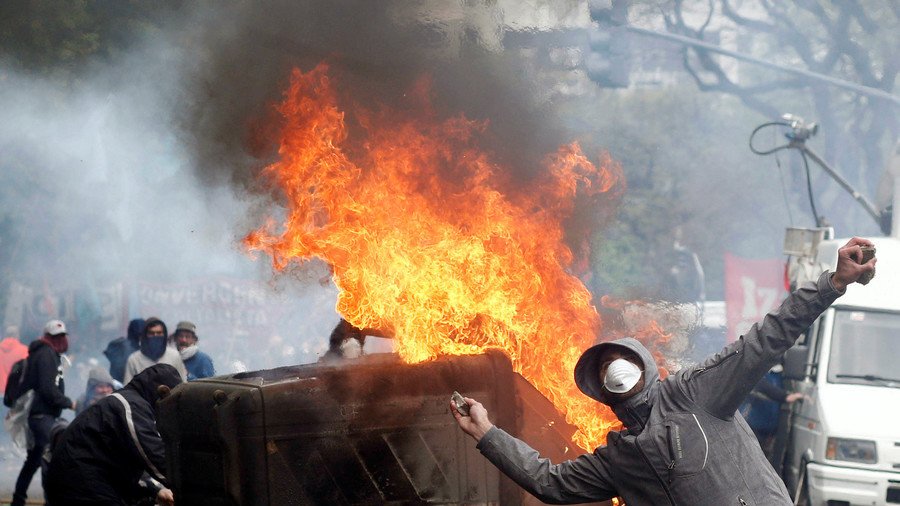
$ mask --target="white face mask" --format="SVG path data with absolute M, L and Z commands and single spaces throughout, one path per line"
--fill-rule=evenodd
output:
M 604 386 L 609 392 L 619 394 L 625 393 L 631 390 L 640 380 L 642 373 L 638 366 L 627 360 L 619 358 L 612 361 L 607 368 L 604 380 Z

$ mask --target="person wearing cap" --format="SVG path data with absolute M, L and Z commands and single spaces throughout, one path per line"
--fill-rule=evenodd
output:
M 41 466 L 41 460 L 45 447 L 50 439 L 50 432 L 56 419 L 60 416 L 63 409 L 75 409 L 75 403 L 66 396 L 61 357 L 68 349 L 68 339 L 65 323 L 59 320 L 51 320 L 45 325 L 42 337 L 29 344 L 27 364 L 24 374 L 23 385 L 35 392 L 28 417 L 28 426 L 33 436 L 33 443 L 27 452 L 25 461 L 16 482 L 11 506 L 23 506 L 27 498 L 27 490 L 34 475 Z
M 470 407 L 469 416 L 462 416 L 451 401 L 451 411 L 463 431 L 474 438 L 481 453 L 498 468 L 539 500 L 548 503 L 567 504 L 601 501 L 620 496 L 628 506 L 661 505 L 793 505 L 784 484 L 768 462 L 750 428 L 737 411 L 747 394 L 825 309 L 845 292 L 847 286 L 875 268 L 875 258 L 862 265 L 862 246 L 872 246 L 868 240 L 853 238 L 839 250 L 836 271 L 823 273 L 814 286 L 801 287 L 739 339 L 696 366 L 687 367 L 661 380 L 652 354 L 638 341 L 629 337 L 595 345 L 584 352 L 575 368 L 575 383 L 584 394 L 611 408 L 625 428 L 607 435 L 607 444 L 575 459 L 554 465 L 526 444 L 490 423 L 486 409 L 474 399 L 465 398 Z
M 212 360 L 208 355 L 199 350 L 195 324 L 188 321 L 182 321 L 177 324 L 175 333 L 173 337 L 176 347 L 181 356 L 187 371 L 187 381 L 214 376 L 215 372 Z
M 165 323 L 157 317 L 151 317 L 146 320 L 144 330 L 139 342 L 139 349 L 130 355 L 126 363 L 124 378 L 124 383 L 130 382 L 132 378 L 145 369 L 156 364 L 163 363 L 173 365 L 185 381 L 187 377 L 187 371 L 178 351 L 168 345 L 168 332 Z

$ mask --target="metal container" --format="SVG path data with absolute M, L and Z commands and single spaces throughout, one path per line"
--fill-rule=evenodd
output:
M 403 364 L 395 355 L 373 355 L 335 365 L 310 364 L 204 379 L 180 385 L 160 403 L 158 426 L 167 446 L 170 479 L 179 504 L 200 505 L 417 504 L 542 504 L 497 471 L 475 448 L 475 443 L 458 428 L 449 410 L 449 398 L 454 389 L 483 403 L 495 424 L 527 442 L 555 462 L 576 457 L 579 451 L 569 440 L 575 429 L 564 422 L 550 402 L 513 370 L 507 356 L 494 352 L 481 355 L 448 357 L 416 365 Z

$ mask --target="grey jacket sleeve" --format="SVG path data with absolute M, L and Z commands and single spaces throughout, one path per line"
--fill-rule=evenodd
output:
M 777 310 L 768 314 L 761 323 L 757 323 L 743 336 L 696 367 L 686 369 L 678 374 L 678 384 L 687 396 L 711 414 L 722 419 L 729 419 L 766 372 L 779 361 L 784 352 L 788 350 L 803 331 L 842 294 L 835 289 L 831 281 L 831 272 L 824 272 L 815 286 L 805 287 L 796 290 L 785 300 Z
M 543 502 L 551 504 L 572 504 L 611 499 L 617 495 L 611 482 L 608 461 L 605 455 L 605 447 L 600 447 L 592 454 L 581 455 L 576 459 L 553 465 L 548 459 L 540 457 L 537 451 L 499 428 L 493 427 L 482 437 L 477 446 L 483 455 L 501 471 L 527 491 Z

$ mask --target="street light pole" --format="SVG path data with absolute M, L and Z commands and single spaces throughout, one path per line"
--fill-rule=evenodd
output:
M 767 122 L 755 128 L 751 134 L 749 144 L 751 151 L 759 155 L 768 155 L 786 149 L 794 149 L 799 150 L 806 167 L 809 197 L 815 220 L 817 226 L 822 226 L 821 217 L 816 215 L 816 211 L 812 189 L 807 158 L 813 159 L 824 171 L 859 203 L 874 220 L 884 235 L 890 234 L 900 238 L 900 231 L 896 220 L 891 219 L 892 226 L 888 225 L 889 212 L 879 212 L 872 203 L 817 154 L 806 145 L 806 141 L 817 133 L 819 126 L 815 123 L 807 123 L 801 118 L 792 114 L 784 114 L 780 120 Z M 786 127 L 791 130 L 785 134 L 789 142 L 767 150 L 761 150 L 754 146 L 753 140 L 757 133 L 764 128 L 778 126 Z M 894 198 L 896 204 L 900 188 L 898 181 L 900 174 L 900 162 L 895 160 L 891 169 L 895 177 L 895 189 Z
M 811 159 L 817 163 L 827 174 L 853 197 L 881 227 L 881 214 L 876 210 L 874 205 L 863 195 L 853 188 L 848 181 L 844 178 L 825 162 L 820 156 L 807 146 L 804 139 L 792 139 L 788 145 L 789 148 L 796 149 L 806 154 Z

